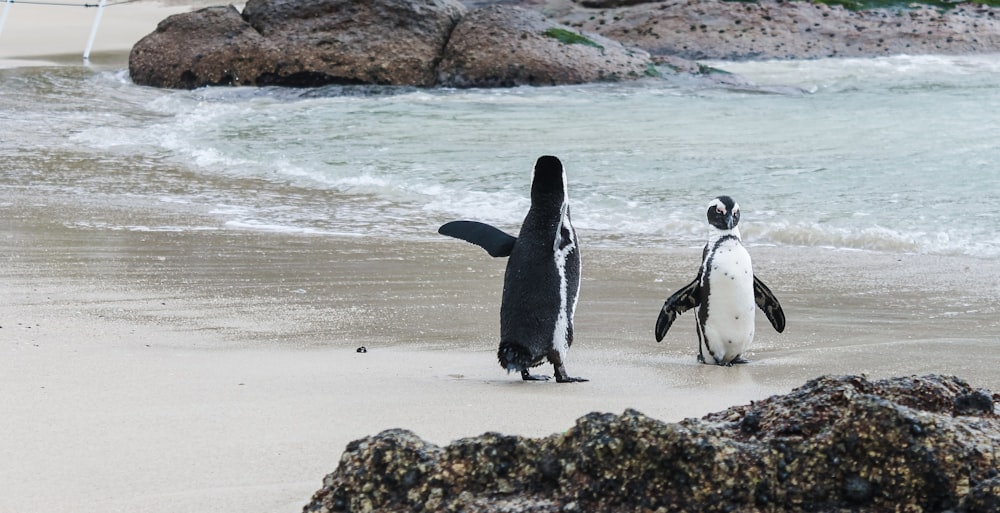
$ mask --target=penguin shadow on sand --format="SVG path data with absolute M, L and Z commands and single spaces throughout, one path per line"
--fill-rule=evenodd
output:
M 518 371 L 524 381 L 546 381 L 550 376 L 532 375 L 529 370 L 547 361 L 553 365 L 556 382 L 562 383 L 588 381 L 583 378 L 569 376 L 565 366 L 566 357 L 573 340 L 573 324 L 580 284 L 580 253 L 576 233 L 571 223 L 565 171 L 560 160 L 553 156 L 541 156 L 535 163 L 531 185 L 531 205 L 516 237 L 490 225 L 474 221 L 452 221 L 441 226 L 437 232 L 481 246 L 492 257 L 507 257 L 500 313 L 500 341 L 497 355 L 501 367 L 509 372 Z
M 719 196 L 708 204 L 707 217 L 711 228 L 708 242 L 703 250 L 701 264 L 694 280 L 674 293 L 664 302 L 655 325 L 656 342 L 661 342 L 677 316 L 696 307 L 696 325 L 699 342 L 698 362 L 729 366 L 748 362 L 742 355 L 753 340 L 755 329 L 755 309 L 760 308 L 776 331 L 782 333 L 785 327 L 785 317 L 781 305 L 771 291 L 753 272 L 750 256 L 742 243 L 738 225 L 740 214 L 740 206 L 730 196 Z

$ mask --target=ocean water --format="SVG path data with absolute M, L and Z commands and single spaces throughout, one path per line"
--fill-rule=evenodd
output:
M 1000 56 L 927 57 L 710 64 L 750 79 L 754 86 L 721 89 L 698 81 L 666 82 L 652 79 L 636 83 L 485 90 L 436 90 L 334 87 L 312 90 L 269 88 L 211 88 L 192 91 L 160 90 L 133 85 L 124 67 L 59 65 L 0 69 L 0 187 L 121 200 L 207 213 L 216 223 L 151 226 L 81 218 L 72 222 L 80 228 L 136 230 L 241 229 L 409 239 L 434 237 L 441 222 L 463 218 L 489 222 L 515 233 L 527 207 L 532 164 L 542 154 L 558 155 L 566 165 L 574 223 L 585 244 L 612 246 L 699 246 L 705 238 L 705 206 L 714 195 L 729 194 L 741 204 L 743 238 L 751 244 L 818 246 L 892 252 L 962 255 L 995 259 L 1000 253 Z

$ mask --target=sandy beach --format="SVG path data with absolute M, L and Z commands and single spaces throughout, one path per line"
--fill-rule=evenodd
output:
M 602 248 L 589 246 L 582 230 L 584 275 L 568 372 L 592 380 L 581 384 L 525 383 L 501 370 L 495 360 L 504 259 L 491 259 L 478 248 L 431 233 L 422 240 L 294 234 L 231 228 L 208 211 L 185 204 L 130 201 L 126 195 L 93 198 L 4 183 L 0 187 L 0 407 L 0 511 L 289 513 L 301 510 L 350 441 L 391 428 L 405 428 L 439 444 L 489 431 L 539 437 L 563 431 L 588 412 L 633 409 L 669 422 L 694 417 L 785 392 L 820 374 L 866 374 L 872 378 L 929 373 L 956 374 L 978 387 L 1000 390 L 995 346 L 1000 336 L 1000 263 L 984 259 L 748 244 L 758 272 L 782 302 L 789 324 L 784 334 L 776 334 L 760 315 L 750 364 L 728 368 L 696 364 L 694 318 L 681 316 L 662 344 L 653 341 L 653 324 L 664 298 L 694 277 L 701 248 Z M 0 39 L 0 61 L 10 66 L 82 52 L 93 13 L 86 9 L 82 31 L 36 29 L 35 22 L 57 23 L 57 9 L 14 4 Z M 189 8 L 141 3 L 107 9 L 94 49 L 125 68 L 125 51 L 167 15 Z
M 503 260 L 491 260 L 473 247 L 454 240 L 400 241 L 283 234 L 227 229 L 165 232 L 105 230 L 73 225 L 82 216 L 149 226 L 206 226 L 208 214 L 131 204 L 111 204 L 5 189 L 0 197 L 3 250 L 0 314 L 0 399 L 4 413 L 0 476 L 11 488 L 0 500 L 0 511 L 203 511 L 290 512 L 298 510 L 335 466 L 347 442 L 388 428 L 405 427 L 438 444 L 489 431 L 538 436 L 561 432 L 588 411 L 620 412 L 629 407 L 670 422 L 785 392 L 821 374 L 865 373 L 872 377 L 932 373 L 957 374 L 976 386 L 1000 390 L 993 347 L 1000 333 L 1000 265 L 973 259 L 796 248 L 751 247 L 758 274 L 766 278 L 784 304 L 789 323 L 785 334 L 775 334 L 760 316 L 751 364 L 730 368 L 696 365 L 693 320 L 682 317 L 663 343 L 654 343 L 651 328 L 662 299 L 690 275 L 698 250 L 590 249 L 584 253 L 585 274 L 569 371 L 592 380 L 585 384 L 523 383 L 495 365 L 495 343 Z
M 97 2 L 64 2 L 35 4 L 16 2 L 9 6 L 5 23 L 0 29 L 0 67 L 5 67 L 43 62 L 81 59 L 86 48 L 97 14 Z M 128 3 L 107 2 L 99 21 L 91 52 L 91 60 L 101 60 L 114 53 L 128 52 L 134 43 L 154 30 L 160 21 L 171 15 L 210 5 L 223 5 L 227 3 L 207 0 L 189 0 L 182 2 L 167 0 L 163 1 L 144 1 Z M 7 5 L 4 1 L 0 2 L 0 14 Z

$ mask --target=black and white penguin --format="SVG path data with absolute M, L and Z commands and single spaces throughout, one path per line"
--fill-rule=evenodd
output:
M 548 380 L 548 376 L 531 375 L 528 369 L 542 364 L 546 360 L 553 365 L 556 382 L 581 382 L 587 379 L 568 376 L 565 366 L 566 357 L 573 340 L 573 323 L 580 283 L 581 260 L 576 233 L 571 223 L 565 171 L 559 159 L 553 156 L 542 156 L 535 162 L 531 188 L 531 205 L 517 238 L 489 225 L 473 221 L 454 221 L 439 227 L 439 233 L 464 240 L 480 246 L 494 257 L 509 257 L 506 268 L 500 315 L 500 339 L 498 358 L 501 366 L 509 372 L 518 370 L 525 381 Z
M 698 362 L 725 365 L 748 362 L 741 356 L 753 339 L 755 330 L 755 306 L 762 310 L 776 331 L 782 332 L 786 324 L 782 307 L 769 288 L 753 274 L 751 259 L 741 240 L 738 224 L 740 216 L 740 206 L 729 196 L 719 196 L 709 203 L 707 217 L 712 229 L 702 256 L 702 263 L 696 278 L 690 283 L 673 294 L 664 303 L 656 322 L 655 335 L 657 342 L 661 341 L 677 316 L 697 306 L 697 331 L 699 339 Z

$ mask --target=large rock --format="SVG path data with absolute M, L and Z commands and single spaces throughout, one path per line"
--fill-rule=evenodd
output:
M 943 11 L 935 7 L 914 5 L 910 8 L 878 9 L 855 11 L 844 7 L 804 1 L 762 0 L 739 2 L 724 0 L 668 0 L 623 7 L 624 3 L 608 0 L 614 7 L 598 9 L 576 8 L 565 10 L 557 17 L 558 21 L 584 31 L 597 33 L 627 45 L 644 49 L 655 55 L 679 56 L 688 59 L 738 60 L 823 58 L 828 57 L 859 57 L 906 54 L 950 54 L 989 53 L 1000 51 L 1000 9 L 968 3 Z M 562 0 L 548 0 L 560 4 Z
M 142 39 L 133 47 L 129 61 L 130 74 L 135 83 L 160 87 L 192 88 L 210 85 L 276 85 L 310 87 L 332 84 L 378 84 L 434 86 L 436 78 L 436 68 L 449 35 L 466 9 L 458 0 L 249 0 L 241 14 L 232 7 L 212 7 L 172 16 L 160 23 L 155 31 Z
M 590 36 L 546 20 L 540 13 L 513 7 L 490 6 L 468 12 L 458 0 L 249 0 L 241 15 L 232 7 L 213 7 L 169 17 L 133 47 L 129 63 L 131 77 L 136 84 L 175 88 L 193 88 L 208 85 L 276 85 L 308 87 L 336 84 L 477 87 L 568 84 L 640 78 L 652 69 L 648 53 L 640 50 L 631 51 L 601 36 Z
M 432 86 L 440 79 L 453 86 L 540 84 L 631 78 L 645 73 L 632 59 L 642 60 L 642 52 L 619 52 L 621 46 L 644 49 L 660 63 L 669 58 L 672 69 L 697 69 L 690 59 L 729 60 L 876 56 L 902 54 L 959 54 L 1000 52 L 1000 9 L 978 4 L 961 4 L 944 11 L 928 6 L 857 11 L 818 3 L 777 0 L 738 2 L 723 0 L 525 0 L 465 0 L 465 4 L 476 7 L 475 16 L 466 21 L 445 56 L 443 46 L 466 8 L 455 0 L 250 0 L 240 20 L 232 8 L 214 7 L 169 18 L 133 47 L 129 65 L 135 83 L 164 87 L 189 88 L 211 85 L 263 85 L 314 86 L 330 84 L 382 84 Z M 527 6 L 565 25 L 557 36 L 570 43 L 558 46 L 532 23 L 509 10 L 479 10 L 495 4 Z M 606 63 L 592 61 L 599 46 L 605 49 Z M 583 58 L 577 71 L 566 59 Z M 484 23 L 490 19 L 512 24 L 494 26 Z M 535 71 L 539 69 L 552 69 L 553 77 Z M 448 58 L 444 68 L 436 68 L 442 58 Z M 609 43 L 591 33 L 622 43 Z
M 449 35 L 467 9 L 456 0 L 248 0 L 242 15 L 259 33 L 282 49 L 284 59 L 275 73 L 279 83 L 295 83 L 289 77 L 308 75 L 323 83 L 434 86 L 436 67 Z
M 865 511 L 978 512 L 995 511 L 1000 501 L 1000 425 L 992 393 L 974 389 L 958 378 L 935 376 L 900 378 L 874 382 L 855 376 L 818 378 L 785 395 L 670 425 L 630 410 L 621 415 L 591 414 L 580 419 L 569 431 L 538 440 L 491 433 L 438 447 L 405 430 L 391 430 L 349 444 L 336 471 L 329 475 L 303 512 L 371 511 L 390 512 L 431 511 L 462 511 L 471 513 L 603 511 L 628 512 L 705 511 Z
M 233 6 L 223 7 L 219 6 L 171 16 L 159 23 L 156 29 L 133 46 L 129 58 L 130 76 L 135 83 L 157 87 L 189 89 L 208 85 L 254 85 L 262 82 L 262 75 L 274 69 L 279 61 L 281 51 L 250 26 Z
M 468 13 L 457 25 L 444 52 L 438 74 L 438 85 L 454 87 L 505 87 L 527 85 L 547 85 L 576 84 L 603 81 L 631 80 L 645 76 L 651 71 L 649 54 L 641 50 L 630 50 L 618 43 L 598 35 L 583 34 L 547 19 L 538 12 L 511 6 L 494 5 L 476 9 Z

